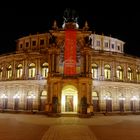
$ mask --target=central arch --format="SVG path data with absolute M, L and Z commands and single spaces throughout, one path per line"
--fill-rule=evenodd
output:
M 68 85 L 64 86 L 62 90 L 61 101 L 61 112 L 64 113 L 77 113 L 78 100 L 78 96 L 77 89 L 75 86 L 71 85 Z

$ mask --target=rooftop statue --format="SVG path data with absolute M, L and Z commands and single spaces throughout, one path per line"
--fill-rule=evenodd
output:
M 64 18 L 63 16 L 64 20 L 65 24 L 67 22 L 73 22 L 77 23 L 78 16 L 75 10 L 68 8 L 64 11 Z
M 62 26 L 64 28 L 74 28 L 78 29 L 79 27 L 78 22 L 77 24 L 78 20 L 77 22 L 78 18 L 78 16 L 75 10 L 68 8 L 64 11 L 64 17 L 63 15 L 64 21 L 64 22 Z M 69 26 L 66 26 L 67 22 Z

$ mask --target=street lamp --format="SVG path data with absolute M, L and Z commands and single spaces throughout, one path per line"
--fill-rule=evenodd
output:
M 125 97 L 121 96 L 119 98 L 120 110 L 120 112 L 124 112 L 124 105 Z
M 132 102 L 132 111 L 136 112 L 136 107 L 135 103 L 137 99 L 137 98 L 138 97 L 134 96 L 131 98 Z
M 4 94 L 1 95 L 2 101 L 2 108 L 3 112 L 5 108 L 6 110 L 7 105 L 6 101 L 8 97 Z
M 14 102 L 14 110 L 18 110 L 19 106 L 19 100 L 20 96 L 17 94 L 13 96 Z
M 35 95 L 33 94 L 32 94 L 27 97 L 29 101 L 30 109 L 32 113 L 33 110 L 33 100 L 35 99 Z

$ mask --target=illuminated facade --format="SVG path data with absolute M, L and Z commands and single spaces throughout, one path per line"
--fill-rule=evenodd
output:
M 33 111 L 49 113 L 87 113 L 87 110 L 92 113 L 105 111 L 109 112 L 116 111 L 140 111 L 140 58 L 131 56 L 124 53 L 124 42 L 118 39 L 93 33 L 92 31 L 88 31 L 88 26 L 86 22 L 85 25 L 82 29 L 79 29 L 78 24 L 72 21 L 73 22 L 67 22 L 63 24 L 62 28 L 58 28 L 56 22 L 54 22 L 54 26 L 49 32 L 40 34 L 26 36 L 18 39 L 17 42 L 17 48 L 15 53 L 5 54 L 0 56 L 0 109 L 3 110 L 29 111 Z

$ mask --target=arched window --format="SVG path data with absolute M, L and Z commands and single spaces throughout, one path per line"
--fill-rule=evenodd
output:
M 129 67 L 128 66 L 127 75 L 128 80 L 130 80 L 131 82 L 132 78 L 132 69 Z
M 93 63 L 95 64 L 92 64 L 91 68 L 92 67 L 91 71 L 93 80 L 94 79 L 97 79 L 98 77 L 98 68 L 97 64 Z
M 0 70 L 0 81 L 2 79 L 3 75 L 3 67 L 1 67 Z
M 110 79 L 111 77 L 111 70 L 110 65 L 105 65 L 104 69 L 104 73 L 105 79 Z
M 47 78 L 48 76 L 48 63 L 46 62 L 42 64 L 42 76 L 43 78 Z
M 116 75 L 117 79 L 119 80 L 123 80 L 123 71 L 121 66 L 117 66 Z
M 136 78 L 137 82 L 140 82 L 140 72 L 137 68 L 136 73 Z
M 10 64 L 7 70 L 7 77 L 8 79 L 12 78 L 12 66 Z
M 22 64 L 19 64 L 17 68 L 17 78 L 21 78 L 23 74 L 23 68 Z
M 29 78 L 34 78 L 35 76 L 35 72 L 36 68 L 35 70 L 35 64 L 33 63 L 32 62 L 29 66 Z

